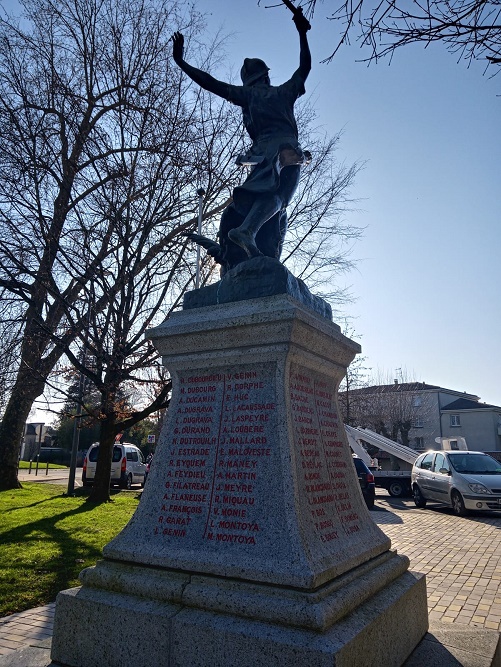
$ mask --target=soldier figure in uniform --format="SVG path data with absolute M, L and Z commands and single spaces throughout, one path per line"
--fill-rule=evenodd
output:
M 223 272 L 246 259 L 263 255 L 279 258 L 287 225 L 286 209 L 298 185 L 301 164 L 305 162 L 305 156 L 298 142 L 298 130 L 293 110 L 295 102 L 305 91 L 304 84 L 311 68 L 311 57 L 306 34 L 311 26 L 298 8 L 293 17 L 300 39 L 300 60 L 299 67 L 288 81 L 279 86 L 272 86 L 268 75 L 269 69 L 262 59 L 246 58 L 241 70 L 242 87 L 219 81 L 207 73 L 188 64 L 184 59 L 184 37 L 179 31 L 173 35 L 173 58 L 180 68 L 195 82 L 203 88 L 241 107 L 245 127 L 253 143 L 249 153 L 239 157 L 239 164 L 251 165 L 251 170 L 245 182 L 233 190 L 233 201 L 223 212 L 218 236 L 219 246 L 212 244 L 217 250 L 209 249 L 209 253 L 223 266 Z

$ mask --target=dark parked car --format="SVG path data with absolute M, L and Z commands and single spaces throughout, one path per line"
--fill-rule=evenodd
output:
M 375 485 L 374 476 L 362 459 L 353 457 L 353 460 L 360 485 L 364 499 L 369 510 L 373 509 L 375 500 Z
M 152 462 L 152 458 L 149 458 L 149 460 L 147 459 L 146 467 L 145 472 L 144 482 L 145 484 L 148 477 L 150 471 L 150 467 Z

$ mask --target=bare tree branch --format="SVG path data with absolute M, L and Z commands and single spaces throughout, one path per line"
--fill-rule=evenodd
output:
M 363 60 L 377 60 L 386 56 L 392 57 L 397 49 L 408 44 L 420 42 L 426 46 L 434 42 L 442 42 L 448 51 L 469 64 L 474 60 L 484 61 L 487 68 L 501 64 L 501 3 L 497 0 L 384 0 L 373 2 L 366 0 L 340 0 L 334 3 L 329 0 L 329 5 L 334 6 L 329 18 L 341 24 L 341 30 L 334 49 L 324 62 L 330 62 L 342 45 L 349 43 L 352 33 L 361 46 L 368 46 L 371 54 Z M 317 0 L 307 0 L 303 4 L 311 16 L 317 5 Z M 328 4 L 326 0 L 321 6 Z

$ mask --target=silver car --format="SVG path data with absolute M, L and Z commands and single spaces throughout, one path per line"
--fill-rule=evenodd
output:
M 463 516 L 470 510 L 501 510 L 501 463 L 484 452 L 464 451 L 429 451 L 419 456 L 413 465 L 411 479 L 414 501 L 417 507 L 424 508 L 428 501 L 441 503 L 451 507 L 456 515 Z

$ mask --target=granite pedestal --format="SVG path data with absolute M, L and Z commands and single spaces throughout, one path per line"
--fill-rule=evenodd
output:
M 120 667 L 130 663 L 146 667 L 240 667 L 401 665 L 427 631 L 425 578 L 408 572 L 408 559 L 390 550 L 390 539 L 374 524 L 362 498 L 337 405 L 337 387 L 360 346 L 346 338 L 325 314 L 299 300 L 286 284 L 282 294 L 186 308 L 149 333 L 174 381 L 169 412 L 139 507 L 126 528 L 104 548 L 104 559 L 81 574 L 82 587 L 58 594 L 52 650 L 52 660 L 73 667 Z

